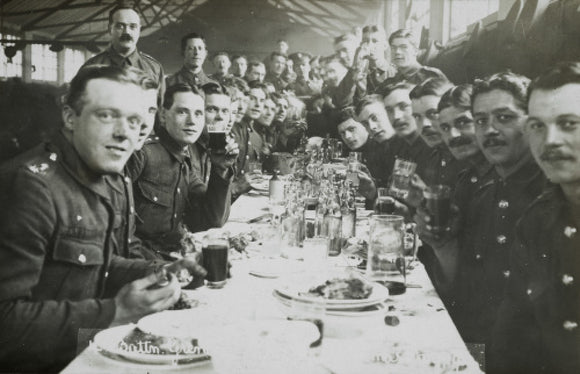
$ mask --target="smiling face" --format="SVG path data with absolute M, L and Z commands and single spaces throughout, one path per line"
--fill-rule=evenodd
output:
M 163 109 L 162 113 L 163 125 L 172 139 L 182 146 L 186 146 L 195 143 L 200 136 L 203 130 L 205 121 L 204 106 L 204 101 L 201 96 L 197 95 L 192 92 L 176 92 L 174 95 L 174 102 L 170 109 Z
M 396 89 L 383 99 L 390 122 L 397 135 L 401 137 L 406 137 L 412 135 L 417 132 L 417 126 L 412 114 L 412 105 L 408 89 Z
M 271 99 L 267 99 L 264 104 L 264 108 L 263 113 L 259 120 L 260 123 L 266 126 L 270 126 L 272 122 L 273 121 L 277 111 L 277 107 L 276 103 L 272 100 Z
M 286 118 L 288 113 L 289 105 L 288 101 L 284 98 L 280 98 L 280 99 L 275 100 L 277 107 L 277 111 L 275 116 L 274 119 L 275 120 L 279 122 L 283 122 Z
M 440 99 L 438 96 L 432 95 L 426 95 L 412 100 L 412 111 L 417 127 L 418 132 L 429 147 L 435 147 L 441 144 L 443 141 L 439 132 L 436 127 L 439 115 L 437 108 L 438 103 Z
M 413 45 L 409 39 L 405 38 L 396 38 L 392 40 L 390 45 L 391 49 L 391 58 L 393 63 L 396 67 L 400 69 L 404 69 L 417 64 L 417 48 Z
M 119 9 L 112 15 L 112 22 L 109 26 L 109 31 L 111 38 L 111 43 L 114 49 L 119 52 L 124 54 L 128 54 L 135 50 L 140 34 L 140 18 L 136 11 L 129 9 Z
M 389 139 L 393 135 L 394 131 L 390 123 L 386 110 L 380 102 L 374 102 L 363 107 L 358 116 L 358 120 L 364 125 L 371 138 L 377 142 L 381 143 Z
M 184 65 L 188 68 L 192 70 L 196 70 L 201 68 L 207 56 L 207 51 L 205 43 L 203 39 L 197 38 L 192 39 L 187 39 L 183 53 L 184 57 Z
M 526 127 L 530 148 L 535 159 L 546 175 L 553 183 L 576 186 L 580 185 L 580 108 L 578 104 L 578 97 L 580 97 L 580 84 L 571 83 L 552 90 L 533 90 L 528 104 L 529 116 Z
M 100 78 L 91 80 L 86 84 L 82 108 L 78 114 L 66 105 L 63 110 L 63 118 L 68 135 L 79 156 L 92 171 L 99 174 L 121 173 L 127 161 L 137 146 L 142 123 L 146 117 L 147 113 L 144 104 L 144 90 L 139 86 Z
M 369 134 L 366 130 L 363 125 L 353 119 L 348 119 L 338 125 L 338 131 L 343 141 L 347 146 L 351 150 L 356 150 L 360 148 L 367 142 Z
M 443 141 L 447 146 L 454 157 L 459 160 L 464 160 L 479 153 L 480 151 L 477 145 L 475 134 L 475 129 L 472 115 L 470 109 L 460 108 L 451 106 L 441 110 L 439 113 L 438 125 L 437 126 Z
M 258 88 L 252 88 L 249 92 L 249 104 L 247 109 L 246 114 L 250 119 L 255 120 L 259 119 L 262 114 L 266 97 L 266 93 L 262 89 Z
M 525 111 L 517 105 L 516 99 L 507 91 L 495 89 L 494 90 L 476 95 L 473 104 L 473 114 L 475 125 L 476 137 L 478 145 L 490 163 L 505 168 L 518 164 L 529 151 L 527 140 L 523 132 L 525 122 L 527 118 Z

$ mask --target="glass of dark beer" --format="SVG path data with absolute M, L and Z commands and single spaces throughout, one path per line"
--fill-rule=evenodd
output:
M 427 225 L 427 229 L 434 233 L 439 234 L 443 233 L 449 229 L 449 224 L 451 212 L 451 187 L 444 185 L 435 185 L 426 188 L 424 192 L 425 204 L 426 208 L 429 213 L 429 224 Z
M 213 234 L 205 238 L 202 249 L 203 265 L 207 272 L 206 279 L 206 285 L 210 288 L 221 288 L 226 284 L 228 269 L 228 264 L 229 242 L 226 236 L 222 234 Z
M 378 195 L 375 207 L 375 214 L 393 214 L 395 210 L 395 199 L 389 195 L 389 188 L 377 188 L 377 193 Z
M 227 143 L 227 134 L 226 130 L 225 125 L 217 124 L 208 125 L 209 143 L 209 148 L 215 151 L 220 151 L 225 150 Z

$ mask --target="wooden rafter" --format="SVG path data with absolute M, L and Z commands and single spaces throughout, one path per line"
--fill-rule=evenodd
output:
M 55 39 L 59 39 L 67 35 L 72 31 L 75 30 L 84 24 L 88 21 L 90 21 L 94 19 L 100 15 L 106 12 L 111 8 L 112 8 L 117 5 L 114 3 L 112 3 L 105 6 L 101 9 L 91 15 L 83 20 L 83 23 L 76 25 L 73 26 L 58 34 L 55 38 Z
M 54 9 L 47 11 L 44 13 L 40 15 L 31 21 L 22 26 L 22 31 L 27 31 L 32 30 L 37 23 L 47 18 L 51 15 L 55 13 L 60 10 L 61 11 L 66 7 L 70 5 L 74 0 L 65 0 L 57 7 L 60 9 Z
M 35 13 L 44 13 L 54 11 L 62 10 L 59 5 L 56 7 L 49 7 L 43 8 L 31 9 L 24 11 L 6 12 L 2 15 L 5 17 L 19 16 L 28 15 Z M 88 2 L 76 4 L 71 4 L 67 6 L 67 9 L 91 8 L 101 6 L 94 2 Z M 108 4 L 112 6 L 116 4 Z

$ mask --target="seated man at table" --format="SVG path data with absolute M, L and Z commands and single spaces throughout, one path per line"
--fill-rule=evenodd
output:
M 577 99 L 580 94 L 580 62 L 560 63 L 551 68 L 532 83 L 528 95 L 528 117 L 526 131 L 533 156 L 546 176 L 554 184 L 526 210 L 517 227 L 516 234 L 516 244 L 511 255 L 511 273 L 508 281 L 507 292 L 499 311 L 492 342 L 492 351 L 488 373 L 580 373 L 580 365 L 580 164 L 580 110 Z
M 125 199 L 131 192 L 131 182 L 121 174 L 126 162 L 134 150 L 148 105 L 144 102 L 143 73 L 135 69 L 101 65 L 82 68 L 73 79 L 63 109 L 64 127 L 52 140 L 27 152 L 1 170 L 0 179 L 3 212 L 0 216 L 0 305 L 2 338 L 0 344 L 0 371 L 59 371 L 76 355 L 79 329 L 98 329 L 136 321 L 147 314 L 165 309 L 176 302 L 180 293 L 179 285 L 174 278 L 166 286 L 152 290 L 148 288 L 161 280 L 155 271 L 161 263 L 125 259 L 115 254 L 127 251 L 127 246 L 139 244 L 131 234 L 135 228 L 131 225 L 132 202 Z M 181 261 L 193 274 L 204 276 L 204 271 L 191 259 Z
M 232 173 L 231 169 L 237 153 L 237 145 L 232 142 L 226 146 L 225 150 L 211 150 L 210 155 L 212 165 L 206 193 L 201 196 L 197 193 L 199 185 L 204 185 L 204 181 L 192 164 L 193 154 L 199 152 L 195 145 L 204 130 L 205 118 L 205 104 L 203 92 L 195 87 L 184 84 L 177 84 L 167 88 L 162 109 L 160 114 L 161 124 L 156 137 L 150 139 L 140 151 L 135 152 L 127 164 L 127 174 L 133 181 L 135 193 L 135 209 L 137 216 L 137 236 L 144 242 L 143 256 L 148 259 L 168 259 L 171 252 L 180 250 L 184 232 L 183 219 L 184 215 L 196 214 L 201 218 L 194 220 L 203 226 L 188 227 L 192 231 L 200 231 L 225 224 L 229 213 L 229 196 Z M 230 103 L 228 97 L 226 109 L 229 115 Z M 195 212 L 187 212 L 195 208 Z
M 432 246 L 444 270 L 448 284 L 447 300 L 451 315 L 465 343 L 489 344 L 491 330 L 496 320 L 497 311 L 503 297 L 506 283 L 510 276 L 509 255 L 514 248 L 516 223 L 526 208 L 541 192 L 545 183 L 545 179 L 533 159 L 524 132 L 524 125 L 527 119 L 526 106 L 526 95 L 529 79 L 512 73 L 498 73 L 475 84 L 471 99 L 477 144 L 493 168 L 489 171 L 484 183 L 461 177 L 456 188 L 456 202 L 459 208 L 459 220 L 456 236 L 452 239 L 452 233 L 442 233 L 450 240 L 444 244 L 433 242 Z M 421 233 L 425 228 L 421 217 L 417 217 Z

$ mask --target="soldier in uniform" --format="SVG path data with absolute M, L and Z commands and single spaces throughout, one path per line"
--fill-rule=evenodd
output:
M 383 86 L 391 85 L 402 81 L 406 81 L 412 84 L 417 85 L 429 78 L 438 78 L 447 79 L 443 72 L 436 68 L 422 65 L 417 61 L 418 48 L 414 36 L 410 30 L 404 29 L 399 29 L 391 34 L 388 41 L 391 49 L 391 61 L 396 66 L 397 72 L 394 76 L 387 79 L 383 82 Z
M 206 193 L 199 193 L 200 185 L 204 191 L 205 181 L 194 166 L 193 155 L 200 151 L 195 145 L 204 130 L 205 117 L 203 93 L 196 88 L 185 84 L 177 84 L 168 88 L 164 100 L 164 106 L 161 112 L 161 126 L 156 137 L 149 140 L 141 150 L 134 153 L 127 165 L 127 174 L 134 182 L 137 223 L 137 236 L 145 243 L 144 257 L 148 259 L 169 258 L 169 252 L 180 250 L 184 231 L 184 215 L 200 217 L 194 221 L 199 225 L 188 227 L 192 231 L 201 231 L 224 224 L 229 214 L 230 200 L 230 183 L 233 173 L 229 167 L 233 165 L 238 146 L 232 142 L 226 146 L 226 152 L 211 151 L 208 156 L 213 160 Z M 230 107 L 229 96 L 225 105 L 228 116 Z M 196 204 L 200 198 L 203 203 Z
M 202 35 L 195 33 L 190 33 L 182 37 L 181 42 L 181 51 L 184 59 L 182 68 L 175 73 L 166 78 L 166 83 L 168 87 L 179 83 L 185 83 L 199 88 L 208 83 L 216 81 L 209 78 L 203 70 L 203 64 L 207 56 L 207 51 L 205 39 Z
M 112 65 L 122 67 L 131 66 L 139 69 L 143 71 L 152 79 L 158 83 L 159 90 L 158 95 L 160 106 L 165 87 L 165 82 L 164 71 L 162 65 L 152 57 L 138 50 L 137 45 L 140 36 L 141 24 L 139 15 L 136 10 L 131 7 L 121 5 L 112 9 L 109 13 L 109 18 L 108 29 L 111 39 L 111 44 L 106 50 L 98 54 L 86 61 L 83 67 L 93 65 Z
M 532 154 L 547 178 L 554 184 L 526 210 L 517 227 L 517 242 L 511 254 L 511 271 L 507 287 L 507 292 L 499 311 L 492 342 L 492 354 L 490 358 L 490 373 L 580 373 L 580 156 L 580 111 L 577 99 L 580 95 L 580 62 L 571 62 L 556 65 L 537 78 L 529 88 L 528 111 L 529 115 L 526 125 L 526 129 Z
M 447 280 L 450 280 L 446 301 L 452 317 L 465 342 L 475 348 L 485 350 L 490 341 L 490 333 L 495 323 L 498 308 L 502 300 L 506 285 L 511 273 L 509 255 L 514 248 L 516 223 L 526 208 L 543 190 L 545 179 L 531 156 L 524 132 L 526 117 L 526 95 L 529 79 L 512 73 L 500 73 L 475 83 L 471 99 L 476 141 L 485 157 L 493 167 L 479 180 L 461 176 L 456 189 L 456 200 L 459 207 L 459 222 L 456 236 L 445 244 L 431 243 L 439 260 L 447 267 Z
M 259 61 L 252 61 L 248 64 L 248 68 L 246 73 L 245 78 L 248 83 L 254 81 L 259 81 L 260 83 L 264 82 L 266 74 L 266 68 L 263 62 Z
M 146 109 L 142 101 L 144 93 L 141 83 L 144 77 L 141 71 L 113 66 L 96 66 L 82 69 L 72 81 L 63 111 L 64 128 L 52 140 L 29 151 L 2 169 L 1 180 L 3 212 L 0 216 L 0 302 L 2 338 L 0 345 L 0 371 L 60 371 L 77 353 L 77 338 L 80 329 L 102 329 L 113 325 L 135 322 L 144 315 L 165 309 L 178 301 L 180 287 L 173 277 L 168 285 L 153 290 L 148 288 L 161 280 L 155 271 L 161 263 L 128 259 L 118 256 L 139 243 L 133 236 L 132 203 L 123 197 L 130 196 L 131 182 L 120 174 L 135 148 Z M 194 275 L 203 276 L 205 271 L 190 258 L 170 266 L 186 266 Z
M 231 63 L 228 53 L 224 51 L 219 51 L 214 57 L 212 61 L 215 68 L 216 72 L 209 77 L 213 80 L 222 84 L 229 78 L 234 77 L 229 71 L 232 64 Z
M 284 72 L 286 68 L 288 59 L 286 55 L 276 51 L 275 51 L 270 54 L 268 62 L 268 66 L 267 73 L 264 79 L 264 82 L 268 82 L 274 85 L 276 92 L 281 92 L 287 87 L 289 82 L 284 79 Z

